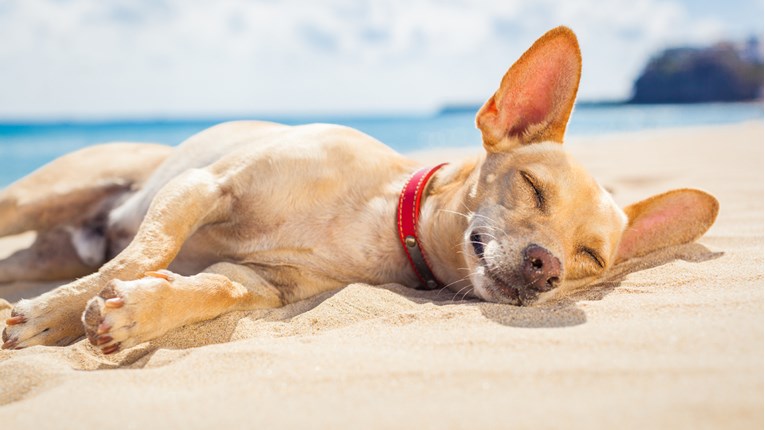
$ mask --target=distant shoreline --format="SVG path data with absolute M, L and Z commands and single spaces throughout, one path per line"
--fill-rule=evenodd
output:
M 47 126 L 86 126 L 109 125 L 141 126 L 152 125 L 194 125 L 216 124 L 228 121 L 243 120 L 262 120 L 288 123 L 335 122 L 346 120 L 352 121 L 409 119 L 407 118 L 424 119 L 454 114 L 475 114 L 483 104 L 457 103 L 446 104 L 434 111 L 427 112 L 374 112 L 352 113 L 348 112 L 312 113 L 262 113 L 179 115 L 121 117 L 69 118 L 44 117 L 40 118 L 0 118 L 0 128 L 21 128 Z M 576 103 L 575 108 L 592 109 L 637 106 L 645 107 L 680 106 L 710 106 L 714 105 L 729 106 L 763 105 L 763 100 L 758 100 L 731 102 L 671 103 L 636 103 L 624 100 L 583 100 Z
M 686 105 L 731 105 L 754 104 L 763 104 L 763 99 L 758 100 L 754 100 L 726 102 L 693 102 L 687 103 L 683 102 L 671 103 L 649 103 L 637 102 L 629 100 L 585 100 L 576 102 L 575 107 L 582 108 L 607 108 L 629 106 L 663 106 Z M 445 105 L 438 110 L 436 115 L 441 115 L 471 112 L 476 112 L 483 106 L 481 104 L 464 103 L 466 104 L 449 104 Z

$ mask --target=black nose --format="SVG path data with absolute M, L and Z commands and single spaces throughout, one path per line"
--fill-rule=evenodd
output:
M 561 265 L 560 260 L 553 255 L 550 251 L 536 244 L 531 244 L 524 249 L 523 256 L 522 274 L 527 284 L 527 286 L 541 292 L 552 290 L 557 287 L 560 282 L 561 270 Z

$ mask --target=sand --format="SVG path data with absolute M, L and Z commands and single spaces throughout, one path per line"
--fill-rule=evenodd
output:
M 763 123 L 755 122 L 736 125 L 657 131 L 573 139 L 566 145 L 623 204 L 672 188 L 690 186 L 705 189 L 718 197 L 722 206 L 718 222 L 699 243 L 653 254 L 628 266 L 630 274 L 616 273 L 612 280 L 550 305 L 524 308 L 460 300 L 450 294 L 414 291 L 396 285 L 376 286 L 356 284 L 278 310 L 230 313 L 213 321 L 180 328 L 163 337 L 112 356 L 101 356 L 85 340 L 68 347 L 41 347 L 0 353 L 0 427 L 4 429 L 43 428 L 414 428 L 421 429 L 482 428 L 694 428 L 763 428 Z M 12 301 L 36 288 L 40 285 L 0 285 L 0 296 Z M 477 151 L 473 148 L 414 154 L 419 159 L 436 161 Z M 24 236 L 0 242 L 0 249 L 6 253 L 30 238 Z M 8 318 L 9 306 L 0 301 L 0 318 Z

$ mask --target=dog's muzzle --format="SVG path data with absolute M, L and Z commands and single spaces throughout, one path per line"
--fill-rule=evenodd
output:
M 470 242 L 475 255 L 484 269 L 483 275 L 490 281 L 486 288 L 497 302 L 519 305 L 527 305 L 533 303 L 540 294 L 557 288 L 561 282 L 563 269 L 560 260 L 545 248 L 537 244 L 529 244 L 521 253 L 521 260 L 519 264 L 497 264 L 497 260 L 486 256 L 486 245 L 481 234 L 473 231 L 470 236 Z

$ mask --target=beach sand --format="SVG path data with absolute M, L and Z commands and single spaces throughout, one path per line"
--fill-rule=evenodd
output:
M 276 310 L 231 313 L 212 321 L 180 328 L 159 339 L 111 356 L 99 355 L 85 340 L 68 347 L 42 347 L 0 352 L 0 423 L 2 429 L 43 428 L 362 428 L 473 429 L 515 428 L 726 429 L 763 428 L 763 123 L 757 122 L 735 125 L 656 131 L 573 139 L 566 145 L 623 205 L 675 187 L 697 187 L 716 195 L 722 204 L 718 221 L 699 243 L 660 252 L 629 264 L 609 281 L 549 305 L 525 308 L 461 300 L 448 293 L 413 291 L 397 285 L 375 286 L 357 284 Z M 414 157 L 431 162 L 474 153 L 478 148 L 415 153 Z M 0 285 L 0 296 L 10 301 L 26 294 L 45 285 Z M 2 240 L 0 250 L 7 253 L 30 239 L 30 235 Z M 10 305 L 0 301 L 0 319 L 8 318 Z

